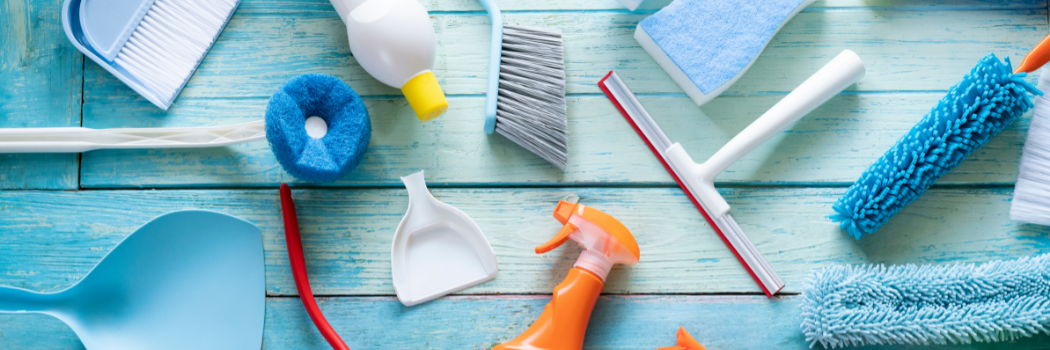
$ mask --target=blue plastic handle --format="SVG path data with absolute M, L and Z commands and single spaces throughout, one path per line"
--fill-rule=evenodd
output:
M 496 121 L 496 110 L 501 53 L 503 30 L 503 23 L 501 14 L 494 0 L 480 0 L 480 2 L 487 11 L 491 19 L 492 28 L 488 82 L 486 94 L 485 125 L 485 132 L 490 135 L 495 131 Z
M 20 288 L 0 286 L 0 313 L 39 312 L 51 308 L 58 300 L 55 293 L 38 293 Z

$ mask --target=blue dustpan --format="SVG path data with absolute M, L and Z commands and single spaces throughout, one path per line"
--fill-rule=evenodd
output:
M 173 6 L 173 2 L 160 2 L 153 0 L 64 0 L 62 7 L 61 18 L 64 31 L 71 42 L 79 51 L 158 107 L 166 111 L 187 82 L 217 38 L 239 4 L 241 0 L 225 1 L 211 0 L 196 2 L 178 2 L 180 6 Z M 120 53 L 129 41 L 137 49 L 130 50 L 132 56 L 141 58 L 122 62 Z M 167 59 L 194 60 L 191 70 L 179 69 Z M 164 16 L 150 16 L 157 3 L 164 3 L 156 13 L 164 13 Z M 190 42 L 207 44 L 203 50 L 186 44 Z M 152 33 L 141 37 L 142 41 L 135 38 L 136 33 Z M 140 26 L 147 29 L 139 32 Z M 168 74 L 169 78 L 158 78 Z M 216 28 L 210 25 L 222 24 Z M 200 6 L 206 4 L 213 7 Z M 171 30 L 177 28 L 186 30 Z
M 38 293 L 18 288 L 0 287 L 0 313 L 39 313 L 54 316 L 69 325 L 80 338 L 86 349 L 135 349 L 152 350 L 175 349 L 261 349 L 265 301 L 263 249 L 260 230 L 251 223 L 228 215 L 207 211 L 190 210 L 165 214 L 144 225 L 115 247 L 78 283 L 62 291 L 51 293 Z

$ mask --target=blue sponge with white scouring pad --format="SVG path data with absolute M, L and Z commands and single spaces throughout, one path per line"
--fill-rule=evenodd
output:
M 635 38 L 639 43 L 690 97 L 699 106 L 716 97 L 739 79 L 751 66 L 765 47 L 784 24 L 815 0 L 773 0 L 759 1 L 737 0 L 676 0 L 657 13 L 641 21 L 636 29 Z
M 334 181 L 348 173 L 360 163 L 370 141 L 371 125 L 367 110 L 361 99 L 352 88 L 334 76 L 322 74 L 302 74 L 291 79 L 279 88 L 269 101 L 266 112 L 266 135 L 273 152 L 284 169 L 297 178 L 308 181 Z

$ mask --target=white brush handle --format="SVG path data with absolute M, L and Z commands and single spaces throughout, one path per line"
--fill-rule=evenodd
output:
M 756 148 L 776 134 L 821 105 L 864 76 L 865 68 L 860 58 L 852 50 L 844 50 L 770 109 L 732 139 L 712 156 L 708 161 L 701 165 L 700 177 L 712 179 L 734 162 Z
M 53 128 L 16 128 L 0 129 L 0 153 L 72 153 L 103 149 L 196 148 L 225 146 L 265 139 L 265 122 L 261 120 L 242 124 L 217 127 L 161 128 L 94 129 L 75 127 Z

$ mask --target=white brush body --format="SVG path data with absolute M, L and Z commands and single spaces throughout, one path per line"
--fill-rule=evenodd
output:
M 158 106 L 166 110 L 187 82 L 215 41 L 238 4 L 238 0 L 156 0 L 117 55 L 114 61 L 136 79 L 151 92 L 153 96 L 140 92 Z
M 1037 224 L 1050 226 L 1050 98 L 1045 95 L 1035 97 L 1034 106 L 1029 128 L 1020 163 L 1019 176 L 1015 186 L 1013 199 L 1011 203 L 1010 217 L 1012 221 Z M 1042 69 L 1038 85 L 1038 89 L 1045 92 L 1050 90 L 1050 74 L 1046 74 L 1046 69 Z

